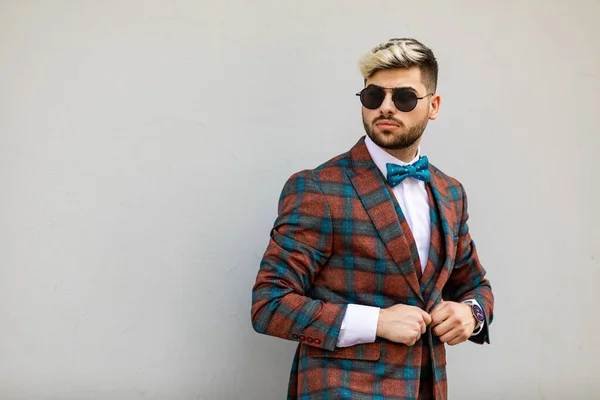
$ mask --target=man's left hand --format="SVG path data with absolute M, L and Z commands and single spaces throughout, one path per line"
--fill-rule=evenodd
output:
M 472 313 L 471 307 L 464 303 L 460 303 L 449 301 L 443 301 L 434 308 L 430 314 L 432 319 L 431 325 L 433 333 L 440 338 L 441 341 L 452 346 L 466 341 L 472 335 L 476 325 L 476 321 Z

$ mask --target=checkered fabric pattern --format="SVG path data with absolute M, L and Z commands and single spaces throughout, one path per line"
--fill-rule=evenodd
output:
M 431 211 L 432 231 L 430 252 L 426 270 L 421 275 L 418 251 L 408 225 L 389 186 L 371 158 L 362 138 L 351 150 L 314 169 L 297 172 L 286 183 L 281 194 L 277 218 L 253 288 L 252 323 L 257 332 L 299 342 L 291 371 L 288 399 L 370 399 L 386 400 L 428 398 L 443 399 L 447 397 L 445 347 L 430 330 L 412 347 L 378 338 L 375 342 L 337 349 L 336 344 L 348 303 L 381 307 L 403 304 L 417 306 L 429 312 L 442 300 L 460 301 L 470 298 L 478 300 L 486 314 L 485 329 L 471 340 L 477 343 L 489 342 L 488 328 L 493 318 L 493 296 L 468 229 L 467 199 L 461 184 L 430 164 L 431 180 L 427 185 Z M 430 384 L 431 388 L 420 388 L 421 378 Z

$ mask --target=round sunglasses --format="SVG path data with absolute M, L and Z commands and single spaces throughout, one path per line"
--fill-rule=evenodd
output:
M 422 97 L 418 97 L 417 94 L 410 89 L 406 88 L 386 88 L 371 84 L 355 95 L 360 96 L 360 100 L 363 106 L 368 109 L 374 110 L 380 107 L 386 96 L 386 90 L 392 90 L 392 101 L 397 109 L 402 112 L 411 112 L 417 105 L 418 101 L 434 94 L 432 93 L 428 94 Z

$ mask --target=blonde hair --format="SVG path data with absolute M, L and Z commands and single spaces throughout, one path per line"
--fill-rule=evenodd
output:
M 375 47 L 360 59 L 359 64 L 360 69 L 365 81 L 375 73 L 380 70 L 403 68 L 408 68 L 416 66 L 420 68 L 423 82 L 428 89 L 435 92 L 437 84 L 438 70 L 438 66 L 436 58 L 431 50 L 420 42 L 412 38 L 394 38 L 386 41 Z

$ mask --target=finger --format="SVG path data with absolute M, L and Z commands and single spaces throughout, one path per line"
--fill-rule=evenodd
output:
M 421 323 L 421 334 L 424 334 L 426 332 L 427 326 L 425 322 L 423 320 Z
M 466 340 L 467 339 L 460 335 L 457 336 L 449 341 L 448 340 L 448 345 L 452 346 L 465 342 Z
M 431 315 L 432 321 L 432 323 L 434 326 L 439 324 L 445 320 L 450 316 L 451 312 L 451 307 L 444 307 L 444 308 L 437 310 L 437 312 L 433 311 Z
M 440 337 L 440 341 L 442 341 L 444 343 L 448 343 L 452 341 L 456 338 L 460 336 L 460 332 L 456 329 L 453 329 L 441 336 Z
M 447 320 L 433 328 L 433 332 L 436 336 L 440 337 L 446 334 L 451 331 L 455 328 L 454 324 L 451 321 Z
M 420 334 L 415 334 L 410 336 L 409 336 L 404 343 L 405 344 L 408 346 L 412 346 L 419 340 L 420 336 Z
M 447 302 L 446 302 L 442 300 L 436 305 L 432 311 L 432 313 L 438 311 L 439 311 L 447 306 Z
M 438 313 L 448 307 L 449 303 L 450 302 L 442 301 L 439 303 L 433 308 L 432 313 Z
M 420 332 L 416 334 L 415 337 L 415 343 L 419 341 L 421 337 L 421 333 Z
M 429 325 L 432 321 L 432 319 L 431 315 L 424 311 L 422 311 L 422 315 L 424 323 L 427 325 Z

